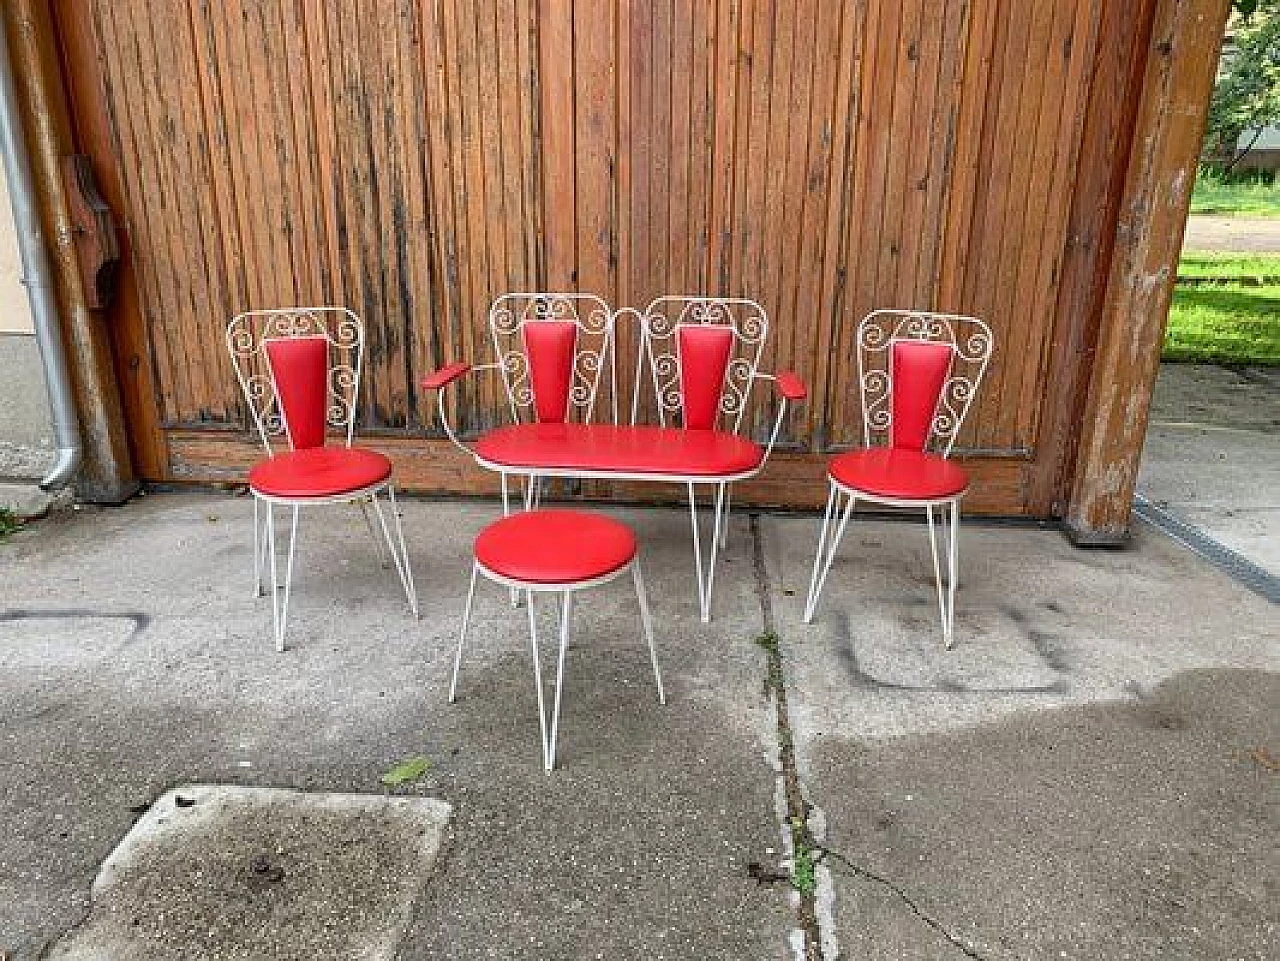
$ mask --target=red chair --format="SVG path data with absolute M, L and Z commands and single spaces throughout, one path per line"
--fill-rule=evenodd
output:
M 262 596 L 263 548 L 270 552 L 273 626 L 277 649 L 283 651 L 300 509 L 311 506 L 353 502 L 360 505 L 384 568 L 388 550 L 415 618 L 419 612 L 395 495 L 391 461 L 381 453 L 352 446 L 364 344 L 364 325 L 353 312 L 340 308 L 292 308 L 241 313 L 228 324 L 226 335 L 231 360 L 268 458 L 251 468 L 247 482 L 254 499 L 254 595 Z M 292 517 L 282 597 L 278 578 L 274 505 L 291 508 Z M 378 496 L 385 490 L 397 533 L 394 541 Z M 343 431 L 342 443 L 329 445 L 327 435 L 330 427 Z M 288 451 L 275 451 L 270 439 L 285 435 Z M 372 504 L 382 532 L 376 531 L 366 505 Z M 265 540 L 261 516 L 260 504 L 265 505 Z
M 958 556 L 959 503 L 970 483 L 964 470 L 947 460 L 990 360 L 994 340 L 988 325 L 975 318 L 942 314 L 885 310 L 872 313 L 859 324 L 856 341 L 865 448 L 834 457 L 828 468 L 830 491 L 819 539 L 804 616 L 805 623 L 812 623 L 823 587 L 857 500 L 864 500 L 890 507 L 925 508 L 945 645 L 949 650 L 954 644 L 954 609 Z M 944 592 L 934 525 L 935 508 L 950 514 L 947 537 L 948 577 Z M 831 530 L 837 512 L 840 516 L 833 536 Z
M 701 618 L 709 621 L 717 555 L 727 533 L 730 485 L 760 473 L 778 436 L 788 404 L 805 398 L 805 387 L 794 373 L 771 375 L 758 370 L 769 327 L 763 307 L 749 300 L 687 296 L 658 298 L 642 313 L 628 309 L 613 314 L 600 298 L 578 294 L 506 294 L 495 301 L 489 315 L 497 362 L 473 368 L 467 363 L 450 364 L 423 380 L 424 388 L 438 391 L 440 417 L 446 434 L 481 466 L 501 474 L 505 513 L 510 511 L 507 475 L 527 477 L 526 507 L 537 505 L 540 480 L 548 477 L 679 483 L 688 490 Z M 462 442 L 449 420 L 443 389 L 474 369 L 501 373 L 514 423 L 484 433 L 472 448 Z M 627 314 L 639 320 L 640 336 L 630 425 L 619 424 L 614 330 L 617 317 Z M 779 399 L 767 447 L 748 436 L 751 393 L 757 381 L 772 382 Z M 714 512 L 710 551 L 704 551 L 699 530 L 696 495 L 699 487 L 712 488 Z M 640 424 L 640 401 L 645 383 L 652 384 L 658 424 Z M 593 422 L 606 369 L 613 423 Z
M 535 510 L 504 518 L 488 526 L 475 541 L 473 566 L 457 649 L 448 702 L 455 702 L 459 671 L 479 575 L 526 595 L 545 771 L 554 769 L 565 664 L 575 592 L 604 584 L 631 571 L 660 704 L 666 701 L 655 648 L 652 623 L 638 557 L 636 538 L 630 528 L 617 520 L 596 514 L 567 510 Z M 534 599 L 539 592 L 559 595 L 559 647 L 553 709 L 549 723 L 545 708 Z

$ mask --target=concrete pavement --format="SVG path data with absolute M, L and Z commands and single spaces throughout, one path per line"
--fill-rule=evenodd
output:
M 1138 488 L 1144 498 L 1180 521 L 1200 531 L 1276 577 L 1280 577 L 1280 369 L 1256 368 L 1234 369 L 1210 365 L 1165 364 L 1157 382 Z
M 1057 531 L 971 525 L 961 536 L 962 574 L 954 651 L 942 649 L 925 528 L 917 524 L 854 520 L 813 626 L 799 625 L 815 532 L 808 519 L 772 519 L 762 525 L 787 669 L 790 711 L 803 776 L 816 811 L 835 899 L 831 924 L 843 957 L 868 959 L 1021 958 L 1269 958 L 1278 934 L 1274 905 L 1280 871 L 1270 839 L 1280 827 L 1280 674 L 1280 619 L 1275 606 L 1246 591 L 1146 525 L 1139 525 L 1131 549 L 1113 552 L 1077 551 Z
M 432 759 L 424 779 L 397 791 L 446 801 L 453 810 L 439 859 L 421 891 L 398 958 L 787 958 L 797 939 L 797 894 L 768 876 L 785 867 L 777 720 L 766 692 L 763 597 L 777 622 L 797 760 L 820 868 L 816 900 L 820 939 L 843 957 L 1255 957 L 1259 937 L 1271 936 L 1277 869 L 1262 843 L 1275 832 L 1275 673 L 1280 667 L 1275 608 L 1146 527 L 1124 553 L 1077 552 L 1052 529 L 969 525 L 963 533 L 956 651 L 940 649 L 923 526 L 859 518 L 851 529 L 816 624 L 799 624 L 817 520 L 735 516 L 710 626 L 699 624 L 684 512 L 605 508 L 638 527 L 670 703 L 657 705 L 633 598 L 621 581 L 583 596 L 569 658 L 558 771 L 542 773 L 525 623 L 499 587 L 482 588 L 456 706 L 445 701 L 471 538 L 497 511 L 491 502 L 408 502 L 404 517 L 425 617 L 411 620 L 393 574 L 379 569 L 358 511 L 333 507 L 304 520 L 288 653 L 273 652 L 268 602 L 250 597 L 251 504 L 245 497 L 153 494 L 118 509 L 55 514 L 0 544 L 6 590 L 0 614 L 0 952 L 29 961 L 85 917 L 94 873 L 150 802 L 175 784 L 209 783 L 379 795 L 384 771 L 410 755 Z

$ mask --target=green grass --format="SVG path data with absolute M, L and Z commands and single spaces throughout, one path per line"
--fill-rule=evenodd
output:
M 0 507 L 0 540 L 4 539 L 11 534 L 17 531 L 21 527 L 21 523 L 12 510 L 6 507 Z
M 1280 277 L 1280 254 L 1187 252 L 1182 255 L 1178 270 L 1179 278 L 1209 277 L 1214 278 L 1271 278 Z
M 1239 365 L 1280 365 L 1280 286 L 1248 287 L 1232 284 L 1176 287 L 1170 314 L 1163 354 L 1164 360 Z
M 1280 217 L 1280 184 L 1275 183 L 1275 177 L 1261 174 L 1245 174 L 1226 176 L 1211 168 L 1202 167 L 1197 178 L 1191 201 L 1191 214 L 1235 215 L 1249 217 Z

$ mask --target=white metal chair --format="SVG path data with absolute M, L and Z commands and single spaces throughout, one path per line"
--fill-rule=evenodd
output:
M 472 572 L 456 654 L 449 696 L 450 703 L 455 702 L 459 671 L 470 619 L 478 575 L 482 574 L 488 579 L 526 594 L 544 764 L 547 772 L 554 769 L 565 661 L 575 592 L 601 585 L 631 571 L 660 703 L 666 703 L 655 647 L 651 618 L 640 567 L 635 535 L 627 525 L 602 515 L 568 510 L 535 510 L 504 518 L 488 526 L 476 539 Z M 553 710 L 549 725 L 545 708 L 534 599 L 536 593 L 559 594 L 559 648 Z
M 828 465 L 829 492 L 804 614 L 804 623 L 811 623 L 834 558 L 858 499 L 892 507 L 924 508 L 926 512 L 944 641 L 948 649 L 954 645 L 954 611 L 958 558 L 959 503 L 970 483 L 965 472 L 948 458 L 989 363 L 994 341 L 989 327 L 977 318 L 924 312 L 881 310 L 868 315 L 858 326 L 856 341 L 865 448 L 834 457 Z M 934 525 L 935 508 L 944 513 L 948 577 L 944 591 Z
M 355 501 L 360 506 L 384 568 L 388 551 L 415 618 L 419 612 L 395 494 L 390 460 L 381 453 L 352 446 L 364 347 L 364 325 L 354 313 L 343 308 L 323 307 L 252 311 L 239 314 L 227 325 L 226 338 L 233 365 L 267 457 L 250 470 L 247 483 L 254 498 L 254 596 L 263 595 L 264 547 L 270 555 L 273 628 L 277 649 L 283 652 L 300 508 Z M 278 578 L 274 505 L 290 507 L 292 515 L 283 591 Z M 394 540 L 378 497 L 385 490 L 397 534 Z M 289 450 L 276 451 L 270 440 L 284 435 Z M 342 431 L 341 444 L 328 444 L 329 428 Z M 367 505 L 372 504 L 381 529 L 376 531 Z
M 755 475 L 763 468 L 783 423 L 787 403 L 805 398 L 805 388 L 795 373 L 768 375 L 758 369 L 769 326 L 762 306 L 748 300 L 686 296 L 657 298 L 643 313 L 629 308 L 612 314 L 601 299 L 584 294 L 527 293 L 504 295 L 495 301 L 489 315 L 497 362 L 474 367 L 467 363 L 452 363 L 424 379 L 423 388 L 437 391 L 440 415 L 446 434 L 481 466 L 501 474 L 505 515 L 510 513 L 507 474 L 527 477 L 526 507 L 537 507 L 541 480 L 548 477 L 674 483 L 685 485 L 689 493 L 701 619 L 709 621 L 717 551 L 727 531 L 728 485 Z M 461 441 L 449 420 L 443 389 L 473 370 L 500 372 L 514 423 L 485 432 L 471 448 Z M 640 332 L 631 425 L 620 425 L 614 344 L 616 319 L 626 314 L 639 320 Z M 751 390 L 757 380 L 773 381 L 780 399 L 767 449 L 745 435 Z M 715 510 L 709 559 L 704 561 L 697 518 L 696 487 L 713 487 Z M 659 424 L 640 424 L 640 401 L 646 379 L 653 386 Z M 593 422 L 606 368 L 613 422 Z

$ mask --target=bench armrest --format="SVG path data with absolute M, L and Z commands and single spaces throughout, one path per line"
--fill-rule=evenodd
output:
M 784 399 L 794 402 L 804 401 L 807 397 L 807 390 L 806 386 L 798 374 L 793 371 L 784 371 L 778 373 L 775 378 L 775 388 Z
M 472 364 L 465 362 L 456 362 L 445 366 L 435 371 L 423 378 L 420 385 L 426 390 L 440 390 L 466 374 L 472 369 Z

